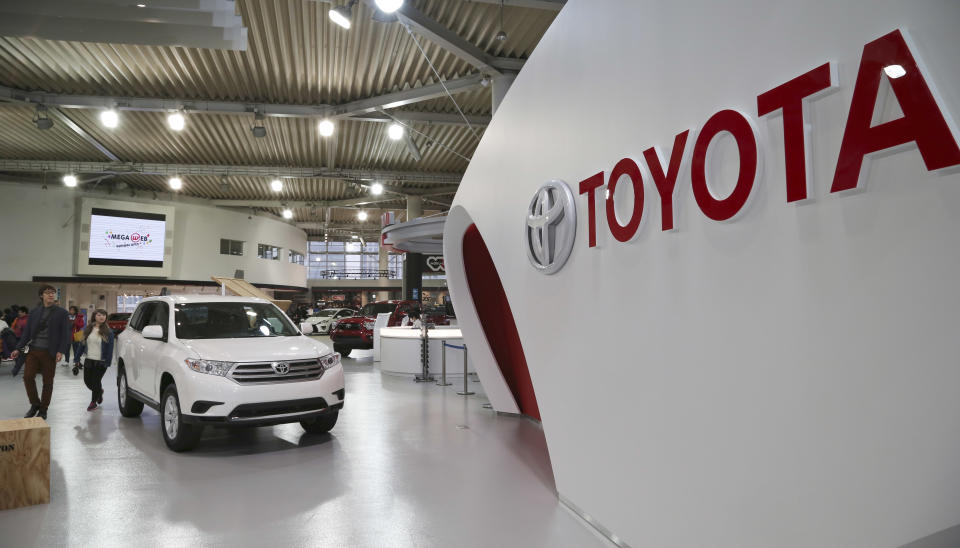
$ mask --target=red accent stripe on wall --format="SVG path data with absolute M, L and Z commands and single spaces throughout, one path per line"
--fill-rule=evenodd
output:
M 479 319 L 496 361 L 522 413 L 540 421 L 540 415 L 536 398 L 519 335 L 517 331 L 513 315 L 499 276 L 487 247 L 476 225 L 472 224 L 465 232 L 463 239 L 463 258 L 467 281 Z

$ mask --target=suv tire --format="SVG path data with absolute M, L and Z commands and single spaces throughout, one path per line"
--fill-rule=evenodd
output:
M 351 348 L 334 344 L 334 351 L 338 353 L 343 357 L 348 357 L 353 349 Z
M 125 369 L 121 367 L 119 373 L 117 382 L 118 386 L 118 402 L 121 416 L 131 418 L 140 416 L 143 410 L 144 404 L 140 401 L 133 398 L 130 393 L 126 377 Z
M 187 451 L 195 447 L 202 433 L 203 427 L 183 422 L 177 389 L 175 384 L 169 384 L 163 393 L 160 409 L 162 435 L 168 447 L 175 452 Z
M 336 424 L 339 412 L 338 410 L 314 418 L 302 420 L 299 422 L 306 432 L 313 434 L 326 433 L 330 431 Z

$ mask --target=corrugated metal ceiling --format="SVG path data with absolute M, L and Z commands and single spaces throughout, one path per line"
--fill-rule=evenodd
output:
M 371 9 L 362 2 L 353 7 L 353 27 L 349 32 L 333 24 L 326 15 L 332 4 L 310 0 L 237 0 L 237 10 L 250 31 L 248 51 L 233 51 L 91 43 L 0 37 L 0 85 L 54 93 L 326 105 L 335 105 L 436 82 L 434 74 L 402 24 L 373 22 Z M 144 162 L 324 167 L 431 172 L 463 172 L 479 141 L 466 126 L 411 124 L 423 159 L 415 161 L 402 141 L 388 140 L 384 123 L 340 120 L 332 143 L 317 135 L 315 119 L 267 118 L 267 136 L 258 140 L 251 135 L 252 116 L 217 114 L 191 114 L 185 130 L 178 133 L 167 129 L 164 113 L 122 111 L 120 127 L 112 130 L 100 126 L 96 110 L 64 109 L 65 114 L 123 161 Z M 556 14 L 549 11 L 509 7 L 504 9 L 505 42 L 494 40 L 499 27 L 498 6 L 455 0 L 430 0 L 415 2 L 418 9 L 493 56 L 528 58 Z M 0 105 L 0 158 L 104 161 L 96 149 L 59 122 L 47 131 L 37 130 L 30 121 L 35 112 L 29 105 Z M 207 199 L 276 199 L 265 180 L 229 176 L 229 189 L 223 191 L 218 177 L 192 177 L 184 182 L 183 194 Z M 359 195 L 356 187 L 341 180 L 289 179 L 285 192 L 290 200 L 335 200 Z M 444 80 L 478 72 L 474 67 L 422 37 L 418 38 Z M 490 90 L 482 88 L 454 95 L 466 115 L 490 116 Z M 118 181 L 135 190 L 165 191 L 165 180 L 156 176 L 122 175 L 103 183 L 106 187 Z M 438 98 L 406 106 L 401 110 L 456 113 L 450 98 Z M 294 212 L 296 220 L 321 220 L 308 208 Z M 344 222 L 356 214 L 343 210 Z M 406 189 L 424 186 L 403 184 Z

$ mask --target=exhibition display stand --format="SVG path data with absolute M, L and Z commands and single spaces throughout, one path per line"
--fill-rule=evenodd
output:
M 421 330 L 407 327 L 386 327 L 380 329 L 381 372 L 393 375 L 414 377 L 423 373 L 421 346 L 422 335 Z M 446 351 L 448 363 L 461 363 L 463 359 L 463 347 L 463 338 L 460 328 L 436 327 L 428 330 L 427 340 L 429 345 L 428 360 L 430 373 L 439 374 L 442 366 L 441 361 L 444 353 L 443 344 L 456 345 L 447 347 Z M 463 370 L 458 367 L 447 369 L 447 376 L 463 376 Z M 475 371 L 468 358 L 467 373 Z

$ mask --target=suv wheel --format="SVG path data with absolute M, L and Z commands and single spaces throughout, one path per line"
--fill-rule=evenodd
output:
M 143 403 L 135 399 L 130 395 L 126 377 L 125 369 L 121 368 L 118 377 L 118 396 L 119 408 L 122 416 L 130 418 L 140 416 L 143 409 Z
M 302 420 L 299 422 L 305 431 L 312 434 L 329 432 L 336 424 L 338 417 L 339 411 L 333 411 L 333 412 L 314 418 Z
M 164 390 L 161 402 L 161 427 L 164 440 L 169 448 L 176 452 L 186 451 L 195 447 L 202 433 L 202 426 L 184 423 L 180 408 L 178 393 L 175 384 L 171 384 Z
M 338 353 L 343 357 L 348 357 L 352 350 L 351 348 L 339 345 L 334 344 L 334 351 Z

